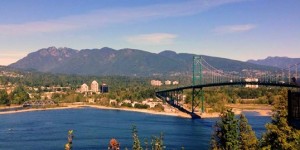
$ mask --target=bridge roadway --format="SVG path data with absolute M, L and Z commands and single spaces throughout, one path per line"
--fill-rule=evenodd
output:
M 194 111 L 198 104 L 195 104 L 194 99 L 193 97 L 192 100 L 192 111 L 190 111 L 187 109 L 174 103 L 174 101 L 167 100 L 166 98 L 168 94 L 168 93 L 177 92 L 181 92 L 184 90 L 189 89 L 193 89 L 193 93 L 194 93 L 194 89 L 198 89 L 203 90 L 201 89 L 207 87 L 226 86 L 231 86 L 238 85 L 242 86 L 249 85 L 255 85 L 270 86 L 285 87 L 296 88 L 300 88 L 300 86 L 298 86 L 295 84 L 280 83 L 268 82 L 261 82 L 257 81 L 249 82 L 244 81 L 240 82 L 232 82 L 214 83 L 204 84 L 181 87 L 176 88 L 172 89 L 158 91 L 156 92 L 156 96 L 161 99 L 166 101 L 167 103 L 181 111 L 191 115 L 192 118 L 201 118 L 200 114 L 196 114 Z M 203 101 L 202 103 L 202 111 L 203 109 Z M 171 96 L 172 98 L 172 94 L 168 96 Z M 194 94 L 191 95 L 194 97 Z
M 189 89 L 199 89 L 207 87 L 225 86 L 242 85 L 240 86 L 251 85 L 255 85 L 270 86 L 287 87 L 296 88 L 300 88 L 300 87 L 295 84 L 282 83 L 264 82 L 249 82 L 243 81 L 241 82 L 230 82 L 216 83 L 202 84 L 189 86 L 181 87 L 176 88 L 172 89 L 157 91 L 156 94 L 168 92 L 184 90 Z

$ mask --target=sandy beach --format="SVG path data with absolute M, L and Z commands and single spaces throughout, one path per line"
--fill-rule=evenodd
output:
M 272 116 L 272 110 L 268 110 L 254 109 L 233 109 L 233 113 L 234 111 L 235 115 L 239 115 L 243 113 L 247 113 L 251 112 L 252 113 L 256 113 L 258 117 L 259 116 Z M 220 116 L 220 113 L 214 112 L 216 113 L 203 113 L 201 114 L 201 118 L 215 118 Z
M 39 111 L 51 110 L 66 109 L 76 109 L 84 107 L 90 107 L 100 109 L 117 110 L 126 111 L 130 111 L 158 115 L 163 115 L 180 117 L 185 118 L 190 118 L 192 117 L 188 114 L 184 113 L 174 109 L 174 111 L 168 112 L 159 112 L 152 110 L 146 109 L 126 108 L 122 107 L 118 108 L 112 107 L 103 106 L 90 104 L 79 104 L 69 103 L 67 104 L 61 104 L 60 106 L 48 108 L 31 108 L 19 110 L 2 111 L 1 110 L 0 115 L 7 114 L 20 113 L 24 112 Z M 244 112 L 252 112 L 257 113 L 258 116 L 270 116 L 273 114 L 272 113 L 271 109 L 257 109 L 259 108 L 254 109 L 240 108 L 235 108 L 241 106 L 236 106 L 232 108 L 235 114 L 238 115 Z M 220 116 L 220 113 L 215 112 L 217 113 L 202 113 L 197 115 L 200 115 L 202 119 L 203 118 L 215 118 Z M 10 108 L 8 107 L 2 107 L 2 109 L 5 108 Z M 15 109 L 18 106 L 14 106 Z

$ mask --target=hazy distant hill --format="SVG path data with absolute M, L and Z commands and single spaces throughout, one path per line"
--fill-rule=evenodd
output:
M 116 50 L 106 47 L 99 49 L 84 49 L 80 51 L 68 48 L 64 48 L 48 47 L 29 54 L 25 57 L 14 63 L 8 66 L 23 69 L 30 69 L 45 72 L 73 74 L 90 75 L 115 75 L 138 76 L 168 75 L 184 75 L 191 74 L 193 58 L 194 54 L 180 53 L 178 54 L 172 51 L 164 51 L 158 54 L 134 49 L 124 49 Z M 203 56 L 206 61 L 215 67 L 228 71 L 241 71 L 242 69 L 246 69 L 269 70 L 274 68 L 254 64 L 250 63 L 222 58 L 207 56 Z
M 282 68 L 286 68 L 290 65 L 294 65 L 295 64 L 300 63 L 300 58 L 296 58 L 280 57 L 267 57 L 266 59 L 252 60 L 248 60 L 247 62 L 260 65 L 270 66 Z

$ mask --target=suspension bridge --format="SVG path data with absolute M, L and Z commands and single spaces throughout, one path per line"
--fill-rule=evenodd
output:
M 193 77 L 192 85 L 189 86 L 179 87 L 172 89 L 157 91 L 156 94 L 157 97 L 165 101 L 169 104 L 177 108 L 181 111 L 188 113 L 195 117 L 195 110 L 197 107 L 201 107 L 201 111 L 204 112 L 204 93 L 203 88 L 209 87 L 222 86 L 229 86 L 238 85 L 247 87 L 251 88 L 255 88 L 259 86 L 274 86 L 281 87 L 300 88 L 295 83 L 295 79 L 298 79 L 298 67 L 300 63 L 292 65 L 290 65 L 285 69 L 281 69 L 280 71 L 274 70 L 263 71 L 259 70 L 252 70 L 246 69 L 240 72 L 232 71 L 226 71 L 216 68 L 208 63 L 203 57 L 199 56 L 193 56 L 193 70 L 192 79 Z M 192 90 L 191 110 L 186 109 L 179 103 L 183 98 L 184 94 L 183 93 L 184 90 Z M 294 80 L 293 82 L 292 77 Z

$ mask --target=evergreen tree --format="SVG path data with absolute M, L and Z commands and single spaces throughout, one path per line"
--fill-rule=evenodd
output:
M 3 105 L 8 105 L 9 103 L 8 95 L 6 91 L 4 90 L 0 90 L 0 105 L 5 104 Z
M 238 120 L 235 118 L 234 113 L 231 109 L 224 112 L 221 115 L 221 121 L 216 122 L 214 134 L 212 135 L 211 148 L 212 149 L 216 150 L 218 149 L 235 150 L 239 148 L 239 143 L 238 136 L 239 138 L 238 127 Z
M 72 143 L 74 135 L 73 134 L 73 130 L 69 130 L 68 133 L 68 141 L 65 145 L 65 150 L 72 150 Z
M 145 139 L 144 143 L 145 145 L 145 150 L 148 150 L 148 139 Z
M 152 144 L 152 150 L 164 150 L 165 148 L 165 146 L 163 144 L 163 134 L 161 133 L 162 134 L 158 137 L 154 136 L 153 138 L 152 136 L 152 141 L 151 146 Z
M 12 93 L 11 92 L 9 96 L 13 104 L 21 104 L 30 99 L 29 95 L 25 90 L 23 86 L 20 86 L 16 87 L 14 91 Z
M 256 150 L 258 147 L 258 141 L 256 137 L 255 133 L 252 129 L 250 125 L 249 126 L 248 121 L 244 114 L 242 114 L 240 115 L 239 126 L 239 138 L 240 144 L 239 149 L 244 150 Z
M 137 134 L 137 130 L 135 125 L 133 125 L 132 133 L 133 135 L 133 145 L 132 149 L 135 150 L 141 150 L 144 148 L 141 147 L 139 139 Z
M 265 134 L 263 135 L 261 145 L 262 149 L 288 149 L 292 150 L 295 149 L 295 150 L 300 148 L 300 131 L 293 128 L 288 125 L 287 118 L 288 113 L 287 112 L 287 98 L 281 96 L 275 104 L 274 107 L 272 119 L 272 122 L 267 124 L 266 126 L 267 130 Z

